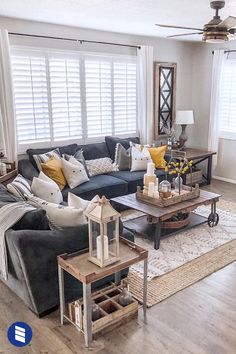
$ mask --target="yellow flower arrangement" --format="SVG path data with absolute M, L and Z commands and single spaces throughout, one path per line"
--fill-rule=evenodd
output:
M 193 161 L 188 161 L 186 158 L 184 161 L 176 162 L 171 161 L 170 163 L 166 165 L 165 170 L 165 172 L 170 173 L 168 174 L 172 175 L 176 174 L 180 176 L 182 173 L 182 175 L 184 174 L 192 167 Z

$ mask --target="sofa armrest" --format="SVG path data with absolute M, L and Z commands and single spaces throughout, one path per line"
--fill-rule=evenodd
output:
M 36 314 L 40 315 L 53 308 L 58 305 L 59 301 L 58 296 L 58 281 L 57 256 L 64 253 L 71 253 L 88 248 L 88 229 L 87 225 L 69 229 L 50 231 L 52 230 L 23 230 L 15 231 L 11 229 L 6 232 L 6 240 L 9 257 L 11 264 L 11 271 L 17 279 L 22 279 L 26 285 L 28 296 L 31 300 L 27 304 Z M 70 276 L 65 275 L 65 291 L 67 301 L 72 301 L 81 296 L 82 292 L 82 287 L 80 283 Z M 124 232 L 124 236 L 133 241 L 132 234 Z M 94 283 L 94 286 L 101 286 L 108 281 L 106 279 L 98 284 Z M 109 281 L 113 280 L 110 277 Z
M 33 178 L 34 177 L 38 177 L 39 173 L 35 167 L 33 165 L 28 159 L 22 159 L 24 160 L 19 160 L 18 165 L 18 170 L 21 175 L 27 179 L 31 181 Z

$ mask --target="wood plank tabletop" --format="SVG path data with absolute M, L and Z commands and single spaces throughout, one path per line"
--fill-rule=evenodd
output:
M 136 199 L 136 193 L 131 194 L 110 199 L 111 201 L 133 209 L 137 210 L 146 214 L 154 217 L 158 219 L 164 220 L 177 213 L 182 211 L 190 211 L 196 209 L 198 206 L 210 204 L 214 201 L 218 201 L 221 195 L 209 192 L 204 190 L 200 190 L 200 197 L 196 198 L 182 202 L 166 207 L 159 207 Z
M 186 152 L 186 158 L 189 160 L 193 160 L 200 159 L 202 158 L 211 156 L 216 154 L 216 152 L 209 151 L 205 150 L 196 149 L 192 148 L 187 148 L 182 151 Z M 170 155 L 169 151 L 168 153 L 167 151 L 166 155 Z
M 93 282 L 120 271 L 134 264 L 146 259 L 148 256 L 148 251 L 132 242 L 122 238 L 120 238 L 119 248 L 120 248 L 119 254 L 120 260 L 114 263 L 103 268 L 100 267 L 88 260 L 89 254 L 88 252 L 83 252 L 85 253 L 78 252 L 71 254 L 64 254 L 57 257 L 58 263 L 65 271 L 72 275 L 77 279 L 84 283 L 91 283 Z

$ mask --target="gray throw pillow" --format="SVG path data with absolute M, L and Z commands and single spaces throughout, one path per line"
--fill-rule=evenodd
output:
M 83 165 L 88 176 L 89 178 L 89 173 L 88 169 L 86 165 L 85 159 L 83 154 L 83 150 L 81 149 L 80 149 L 72 156 Z M 63 155 L 63 156 L 66 161 L 70 161 L 69 160 L 72 155 L 64 154 Z
M 123 171 L 130 170 L 131 166 L 131 147 L 127 149 L 126 149 L 119 143 L 116 144 L 115 155 L 115 165 L 118 166 L 119 171 Z

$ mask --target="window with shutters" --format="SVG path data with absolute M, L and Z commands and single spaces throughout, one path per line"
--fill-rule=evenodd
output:
M 72 142 L 85 143 L 102 140 L 107 135 L 115 135 L 128 136 L 137 134 L 136 61 L 136 56 L 126 56 L 65 52 L 59 53 L 55 51 L 29 50 L 14 47 L 12 51 L 12 63 L 17 133 L 19 152 L 23 152 L 27 147 L 53 146 Z
M 228 58 L 224 63 L 222 71 L 220 90 L 219 97 L 219 125 L 220 137 L 225 138 L 232 139 L 236 139 L 236 59 L 232 59 Z

